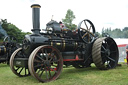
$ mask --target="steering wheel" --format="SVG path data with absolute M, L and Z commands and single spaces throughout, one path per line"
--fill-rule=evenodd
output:
M 93 24 L 90 20 L 86 19 L 82 21 L 78 24 L 78 33 L 81 40 L 86 43 L 90 43 L 94 41 L 95 37 L 95 28 Z

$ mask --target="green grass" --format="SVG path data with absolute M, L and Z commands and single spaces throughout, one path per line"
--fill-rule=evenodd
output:
M 31 76 L 26 77 L 22 77 L 22 78 L 17 76 L 14 74 L 12 72 L 9 66 L 5 64 L 0 64 L 0 85 L 128 85 L 128 68 L 126 64 L 122 63 L 122 66 L 120 67 L 116 67 L 115 69 L 107 70 L 101 70 L 97 69 L 93 64 L 93 66 L 88 68 L 76 69 L 73 67 L 63 68 L 63 70 L 60 76 L 57 80 L 51 82 L 45 83 L 41 83 L 36 80 L 36 79 Z

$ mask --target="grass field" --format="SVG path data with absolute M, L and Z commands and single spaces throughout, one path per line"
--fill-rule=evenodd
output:
M 41 83 L 36 80 L 36 79 L 31 76 L 26 77 L 22 77 L 22 78 L 17 76 L 14 74 L 12 72 L 9 66 L 5 64 L 0 64 L 0 85 L 128 85 L 128 68 L 126 64 L 122 63 L 122 66 L 120 67 L 116 67 L 115 69 L 107 70 L 103 70 L 105 71 L 97 69 L 93 64 L 93 66 L 88 68 L 76 69 L 73 67 L 64 68 L 60 76 L 57 80 L 47 83 Z

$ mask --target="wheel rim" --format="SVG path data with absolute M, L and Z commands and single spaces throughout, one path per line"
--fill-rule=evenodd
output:
M 17 43 L 18 41 L 16 37 L 12 36 L 6 36 L 3 41 L 6 42 L 10 42 Z
M 92 55 L 93 61 L 98 68 L 101 69 L 110 69 L 115 68 L 118 62 L 119 56 L 118 48 L 115 42 L 112 38 L 108 37 L 106 38 L 100 38 L 95 41 L 93 45 L 92 51 Z
M 23 77 L 31 75 L 30 74 L 28 67 L 24 67 L 16 66 L 14 64 L 14 59 L 17 58 L 23 57 L 22 52 L 21 53 L 22 48 L 18 48 L 16 51 L 15 50 L 11 56 L 10 61 L 10 67 L 13 73 L 20 77 Z
M 94 41 L 95 33 L 94 35 L 95 31 L 95 28 L 93 24 L 90 20 L 86 19 L 82 21 L 81 21 L 78 26 L 78 30 L 79 36 L 82 41 L 86 43 L 90 43 Z
M 51 46 L 40 46 L 36 48 L 31 54 L 29 58 L 29 62 L 28 64 L 30 71 L 31 75 L 35 77 L 35 78 L 41 82 L 48 82 L 54 80 L 58 78 L 63 68 L 63 60 L 62 56 L 61 56 L 59 51 L 55 48 Z
M 18 41 L 16 37 L 12 36 L 6 36 L 3 41 L 3 45 L 6 46 L 8 43 L 12 45 L 12 47 L 16 48 L 16 49 L 21 47 L 18 43 Z

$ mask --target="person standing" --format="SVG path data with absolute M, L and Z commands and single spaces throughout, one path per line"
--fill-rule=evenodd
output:
M 126 56 L 127 66 L 128 64 L 128 45 L 126 45 Z

